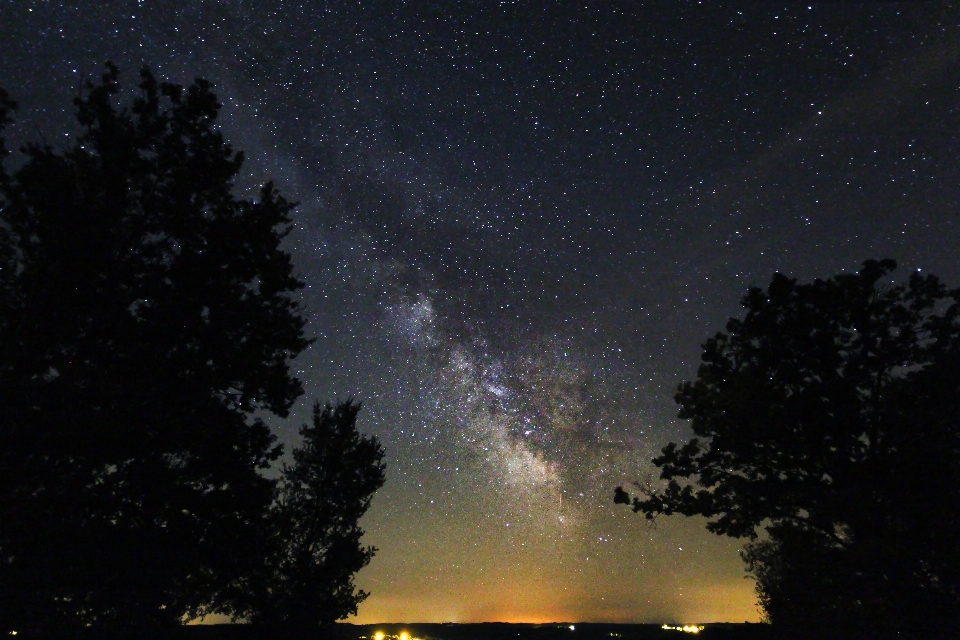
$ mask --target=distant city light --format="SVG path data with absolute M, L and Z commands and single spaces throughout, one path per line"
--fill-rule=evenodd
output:
M 370 638 L 370 640 L 422 640 L 422 639 L 412 636 L 407 631 L 403 631 L 396 635 L 385 634 L 383 631 L 376 631 Z
M 675 626 L 671 626 L 667 624 L 663 624 L 661 628 L 665 630 L 672 630 L 679 631 L 696 634 L 703 630 L 705 626 L 691 625 Z

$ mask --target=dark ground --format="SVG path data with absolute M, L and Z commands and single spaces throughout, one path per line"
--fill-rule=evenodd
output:
M 277 630 L 239 625 L 202 625 L 179 628 L 173 631 L 140 632 L 107 636 L 101 635 L 84 635 L 76 640 L 124 640 L 135 638 L 139 640 L 295 640 L 371 640 L 377 632 L 382 632 L 385 640 L 400 640 L 400 634 L 406 632 L 410 640 L 638 640 L 670 639 L 681 640 L 685 638 L 765 640 L 771 637 L 768 625 L 720 623 L 703 625 L 704 629 L 696 635 L 673 630 L 663 630 L 660 625 L 640 624 L 573 623 L 574 628 L 570 629 L 571 623 L 529 624 L 485 623 L 477 624 L 396 624 L 363 625 L 339 624 L 327 631 Z
M 660 625 L 646 624 L 621 624 L 575 623 L 572 630 L 570 623 L 544 624 L 523 624 L 486 623 L 482 624 L 403 624 L 352 626 L 350 639 L 369 638 L 378 631 L 395 636 L 405 631 L 413 637 L 429 640 L 583 640 L 617 639 L 628 640 L 703 638 L 723 638 L 766 639 L 768 626 L 756 624 L 716 624 L 704 625 L 703 631 L 696 635 L 670 630 L 663 630 Z

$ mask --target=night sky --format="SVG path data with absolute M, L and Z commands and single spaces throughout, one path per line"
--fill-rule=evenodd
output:
M 700 344 L 740 311 L 738 300 L 749 285 L 765 285 L 775 270 L 805 280 L 857 269 L 866 258 L 895 257 L 900 280 L 917 268 L 960 286 L 960 7 L 950 2 L 858 3 L 538 2 L 342 2 L 258 0 L 91 0 L 76 2 L 0 0 L 0 82 L 21 105 L 10 148 L 27 139 L 63 145 L 76 131 L 70 102 L 83 78 L 99 77 L 107 59 L 121 67 L 125 87 L 136 87 L 138 67 L 147 63 L 160 78 L 188 84 L 197 75 L 211 80 L 223 105 L 222 130 L 248 157 L 237 192 L 251 196 L 267 178 L 299 206 L 287 246 L 307 287 L 301 294 L 315 344 L 293 363 L 307 390 L 290 419 L 271 421 L 282 440 L 292 445 L 314 399 L 362 399 L 361 429 L 382 439 L 388 453 L 388 479 L 363 523 L 378 555 L 357 580 L 371 595 L 353 621 L 739 621 L 759 619 L 751 581 L 745 579 L 737 541 L 708 534 L 701 519 L 660 518 L 655 527 L 612 501 L 614 487 L 656 472 L 649 461 L 668 440 L 690 437 L 672 399 L 677 384 L 696 375 Z

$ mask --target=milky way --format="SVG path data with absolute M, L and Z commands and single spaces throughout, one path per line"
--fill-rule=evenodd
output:
M 301 293 L 313 346 L 294 363 L 307 391 L 289 419 L 270 422 L 289 447 L 314 400 L 354 397 L 364 401 L 360 427 L 382 439 L 388 451 L 388 480 L 363 523 L 379 553 L 357 582 L 373 595 L 360 607 L 359 621 L 595 620 L 673 622 L 758 619 L 751 583 L 744 579 L 737 541 L 708 535 L 701 519 L 662 518 L 653 526 L 612 503 L 613 487 L 655 473 L 649 461 L 667 441 L 689 436 L 671 398 L 679 382 L 695 377 L 700 344 L 739 312 L 738 297 L 777 270 L 805 280 L 854 269 L 867 258 L 895 257 L 902 275 L 919 268 L 960 284 L 960 191 L 960 12 L 954 3 L 743 3 L 738 7 L 696 3 L 290 2 L 275 0 L 58 2 L 23 0 L 0 3 L 0 82 L 22 105 L 11 140 L 57 143 L 76 132 L 69 102 L 83 78 L 99 75 L 106 59 L 117 62 L 129 89 L 141 63 L 176 83 L 208 77 L 223 103 L 221 129 L 247 159 L 238 191 L 249 194 L 266 179 L 299 205 L 287 244 L 306 287 Z

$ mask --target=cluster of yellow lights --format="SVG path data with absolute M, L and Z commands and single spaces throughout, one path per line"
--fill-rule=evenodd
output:
M 665 624 L 663 624 L 661 628 L 665 630 L 672 630 L 685 632 L 690 633 L 698 633 L 705 628 L 702 626 L 694 625 L 672 626 Z
M 397 635 L 388 635 L 381 631 L 377 631 L 371 636 L 371 640 L 422 640 L 411 636 L 408 632 L 404 631 Z

